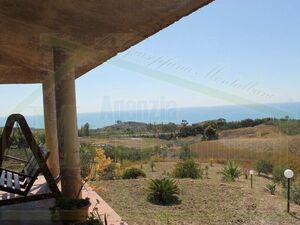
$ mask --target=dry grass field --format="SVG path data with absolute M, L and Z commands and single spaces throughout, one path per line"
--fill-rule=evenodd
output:
M 178 205 L 168 206 L 160 206 L 154 205 L 146 201 L 147 191 L 146 192 L 149 179 L 159 177 L 166 173 L 171 173 L 175 163 L 169 162 L 156 163 L 155 172 L 151 172 L 150 165 L 144 165 L 144 169 L 147 175 L 147 179 L 101 181 L 93 183 L 98 189 L 98 193 L 131 225 L 232 225 L 293 225 L 300 224 L 300 207 L 294 204 L 291 205 L 293 216 L 286 213 L 286 200 L 282 197 L 280 189 L 278 189 L 275 196 L 271 196 L 264 188 L 266 184 L 270 182 L 269 180 L 261 177 L 254 176 L 254 189 L 250 189 L 250 181 L 242 177 L 237 181 L 233 183 L 226 183 L 221 180 L 220 174 L 216 173 L 221 170 L 221 165 L 215 165 L 209 168 L 209 179 L 198 180 L 186 179 L 180 179 L 176 180 L 181 190 L 180 198 L 182 199 L 182 203 Z
M 276 127 L 268 125 L 261 125 L 256 127 L 238 129 L 219 132 L 219 139 L 214 141 L 200 141 L 191 145 L 191 149 L 196 152 L 199 158 L 204 161 L 211 160 L 220 160 L 235 159 L 241 161 L 250 163 L 258 159 L 272 159 L 277 164 L 291 165 L 296 170 L 300 171 L 300 135 L 290 136 L 280 133 Z
M 279 130 L 278 128 L 272 125 L 259 125 L 259 126 L 244 128 L 228 130 L 223 131 L 219 133 L 219 137 L 222 139 L 223 139 L 230 138 L 228 139 L 237 138 L 275 138 L 280 137 L 283 135 Z

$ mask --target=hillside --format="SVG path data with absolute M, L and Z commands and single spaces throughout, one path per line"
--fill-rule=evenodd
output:
M 276 126 L 263 124 L 254 127 L 242 128 L 236 129 L 232 129 L 219 132 L 219 138 L 222 139 L 241 138 L 275 138 L 282 137 L 283 135 Z
M 143 132 L 147 131 L 147 124 L 142 122 L 139 122 L 130 121 L 126 122 L 122 122 L 109 126 L 105 127 L 99 130 L 102 132 L 119 132 L 123 133 L 127 131 L 138 132 Z
M 191 149 L 196 152 L 198 157 L 202 160 L 211 160 L 209 159 L 220 160 L 235 159 L 243 162 L 250 166 L 255 161 L 259 159 L 267 159 L 272 160 L 275 164 L 288 165 L 300 173 L 300 135 L 288 135 L 280 132 L 277 126 L 269 125 L 260 125 L 253 127 L 236 129 L 221 131 L 219 134 L 219 139 L 211 141 L 199 141 L 191 145 Z

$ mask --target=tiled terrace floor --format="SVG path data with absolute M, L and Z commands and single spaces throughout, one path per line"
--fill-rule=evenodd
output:
M 7 206 L 0 206 L 0 225 L 60 225 L 61 223 L 56 222 L 52 222 L 49 209 L 54 203 L 54 199 L 46 199 L 48 200 L 43 200 L 18 204 Z M 121 218 L 100 196 L 94 191 L 86 185 L 84 189 L 82 194 L 84 198 L 89 197 L 92 204 L 90 209 L 93 209 L 97 199 L 101 202 L 97 207 L 99 214 L 102 215 L 107 214 L 108 225 L 127 225 L 127 223 L 123 222 Z M 40 193 L 44 193 L 48 191 L 48 187 L 45 181 L 44 177 L 40 176 L 35 183 L 32 189 L 30 194 Z M 15 196 L 0 191 L 0 200 L 6 198 L 11 198 Z

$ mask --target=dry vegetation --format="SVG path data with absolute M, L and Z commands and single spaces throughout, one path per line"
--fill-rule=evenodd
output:
M 233 225 L 240 224 L 255 225 L 259 224 L 264 225 L 291 225 L 300 223 L 300 220 L 286 213 L 286 202 L 278 190 L 275 196 L 272 196 L 264 190 L 265 185 L 269 182 L 267 179 L 255 176 L 254 181 L 254 190 L 250 189 L 250 181 L 241 177 L 236 183 L 223 183 L 220 176 L 217 172 L 221 169 L 221 165 L 215 165 L 209 169 L 209 179 L 198 180 L 186 179 L 181 179 L 177 180 L 181 191 L 180 197 L 182 201 L 181 205 L 165 206 L 160 206 L 154 205 L 146 201 L 146 190 L 149 179 L 159 177 L 165 173 L 170 173 L 175 163 L 160 162 L 162 163 L 156 163 L 155 172 L 151 172 L 150 164 L 144 166 L 148 179 L 128 180 L 100 181 L 93 184 L 98 187 L 99 194 L 131 225 L 165 225 L 170 224 L 175 225 L 179 224 L 210 225 Z M 300 217 L 300 207 L 296 205 L 292 204 L 292 211 L 297 213 L 293 216 Z
M 230 130 L 226 130 L 219 133 L 219 137 L 222 139 L 223 139 L 230 138 L 228 139 L 237 138 L 274 138 L 282 136 L 282 135 L 278 128 L 272 125 L 259 125 L 259 126 L 244 128 L 234 129 Z
M 260 159 L 272 159 L 275 164 L 288 165 L 300 172 L 300 135 L 290 136 L 280 133 L 276 127 L 269 125 L 262 125 L 255 127 L 223 131 L 219 133 L 220 140 L 210 141 L 198 142 L 191 145 L 191 149 L 198 154 L 199 159 L 206 161 L 212 159 L 216 161 L 231 159 L 235 159 L 250 165 L 254 161 Z
M 223 131 L 219 133 L 219 140 L 211 141 L 201 141 L 201 136 L 191 137 L 169 141 L 150 138 L 98 139 L 81 138 L 81 141 L 97 144 L 123 145 L 128 147 L 143 148 L 158 146 L 172 146 L 168 148 L 179 151 L 181 143 L 187 143 L 196 154 L 203 167 L 210 161 L 214 162 L 214 166 L 209 168 L 209 179 L 198 180 L 186 179 L 180 179 L 176 180 L 181 191 L 180 197 L 182 201 L 180 205 L 166 206 L 159 206 L 149 203 L 146 199 L 149 180 L 171 173 L 177 159 L 165 159 L 161 162 L 156 162 L 154 172 L 151 172 L 150 163 L 144 162 L 143 168 L 148 178 L 133 180 L 104 180 L 93 183 L 100 195 L 131 225 L 183 225 L 187 224 L 202 225 L 289 225 L 300 224 L 300 206 L 292 203 L 292 215 L 286 213 L 286 200 L 282 195 L 282 189 L 278 186 L 274 197 L 264 189 L 271 181 L 263 177 L 254 176 L 254 189 L 250 189 L 250 181 L 242 177 L 234 183 L 223 182 L 219 173 L 222 165 L 217 163 L 222 163 L 229 159 L 237 159 L 242 167 L 251 169 L 254 161 L 260 159 L 272 159 L 275 165 L 289 165 L 298 173 L 300 173 L 300 135 L 289 136 L 280 132 L 275 126 L 267 125 L 262 125 L 254 127 Z M 140 167 L 143 162 L 130 162 L 124 161 L 122 167 L 133 166 Z

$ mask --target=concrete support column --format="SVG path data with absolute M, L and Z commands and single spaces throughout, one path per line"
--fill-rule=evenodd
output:
M 58 150 L 57 131 L 56 112 L 55 89 L 55 83 L 54 76 L 48 75 L 47 75 L 43 81 L 43 90 L 44 114 L 45 132 L 46 146 L 50 153 L 47 163 L 50 170 L 54 178 L 58 177 L 60 172 L 59 163 L 59 154 Z
M 68 56 L 62 49 L 57 48 L 53 49 L 54 60 L 55 82 L 56 107 L 58 144 L 60 155 L 60 167 L 62 191 L 63 197 L 72 198 L 81 197 L 80 188 L 81 190 L 80 163 L 77 120 L 76 104 L 75 81 L 75 77 L 73 64 L 68 61 Z

